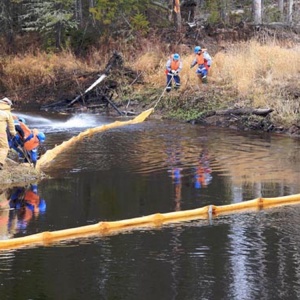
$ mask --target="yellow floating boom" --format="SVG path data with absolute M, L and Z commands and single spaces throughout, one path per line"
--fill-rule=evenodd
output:
M 154 110 L 154 108 L 150 108 L 137 116 L 133 119 L 126 121 L 116 121 L 112 123 L 93 128 L 88 129 L 73 137 L 72 138 L 49 150 L 37 161 L 36 169 L 41 170 L 49 163 L 58 155 L 77 142 L 81 140 L 86 137 L 89 137 L 96 133 L 104 131 L 110 129 L 143 122 Z
M 0 241 L 0 250 L 4 250 L 41 245 L 47 246 L 58 242 L 94 236 L 104 236 L 141 228 L 149 228 L 158 227 L 164 224 L 174 223 L 199 219 L 209 219 L 221 215 L 230 214 L 238 212 L 256 210 L 287 205 L 298 204 L 300 203 L 300 194 L 293 195 L 275 198 L 258 198 L 256 199 L 228 205 L 220 206 L 209 205 L 202 208 L 177 212 L 163 213 L 157 213 L 152 215 L 134 218 L 125 220 L 108 222 L 100 222 L 96 224 L 79 227 L 77 228 L 67 229 L 51 232 L 45 232 L 23 237 Z

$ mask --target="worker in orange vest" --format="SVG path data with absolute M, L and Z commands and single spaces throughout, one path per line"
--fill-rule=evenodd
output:
M 172 87 L 172 79 L 174 80 L 175 84 L 175 89 L 179 89 L 180 85 L 180 79 L 179 74 L 182 69 L 182 62 L 178 53 L 174 53 L 176 54 L 171 55 L 166 64 L 166 68 L 165 73 L 167 77 L 167 82 L 166 91 L 169 92 L 171 91 Z
M 40 132 L 36 129 L 31 130 L 25 123 L 24 119 L 15 117 L 15 123 L 18 134 L 15 137 L 10 144 L 12 148 L 16 150 L 19 154 L 19 158 L 25 160 L 29 161 L 31 163 L 35 166 L 38 158 L 38 148 L 45 140 L 45 134 L 42 132 Z M 20 152 L 20 148 L 22 149 Z
M 45 141 L 45 135 L 43 132 L 39 132 L 37 129 L 33 129 L 31 132 L 31 134 L 24 139 L 24 150 L 26 150 L 29 156 L 31 162 L 33 163 L 34 167 L 35 167 L 37 162 L 38 156 L 38 149 L 39 145 Z
M 211 66 L 212 62 L 211 56 L 208 54 L 207 49 L 203 49 L 199 46 L 196 46 L 194 49 L 195 57 L 190 67 L 192 68 L 196 65 L 198 66 L 196 70 L 196 73 L 201 81 L 205 84 L 208 82 L 207 79 L 208 71 Z
M 44 213 L 46 210 L 46 204 L 45 200 L 41 198 L 38 194 L 37 184 L 31 184 L 29 189 L 26 190 L 24 195 L 24 199 L 26 207 L 30 209 L 35 215 L 38 215 L 40 213 Z
M 26 187 L 18 187 L 13 189 L 10 199 L 9 205 L 13 213 L 13 217 L 17 219 L 17 223 L 16 226 L 18 231 L 25 231 L 29 222 L 34 216 L 36 217 L 40 214 L 45 213 L 46 209 L 46 204 L 45 200 L 38 195 L 38 190 L 36 184 L 30 184 L 30 186 L 25 188 Z

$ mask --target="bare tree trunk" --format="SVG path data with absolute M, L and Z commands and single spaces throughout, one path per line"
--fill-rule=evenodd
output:
M 95 5 L 94 0 L 89 0 L 89 8 L 93 8 Z
M 288 3 L 288 16 L 287 21 L 289 25 L 291 25 L 293 21 L 292 14 L 293 16 L 293 8 L 294 0 L 289 0 Z
M 175 0 L 173 1 L 175 16 L 175 21 L 177 30 L 180 31 L 181 29 L 181 22 L 182 24 L 181 17 L 180 4 L 179 0 Z
M 75 12 L 76 20 L 80 23 L 78 24 L 82 25 L 83 16 L 82 11 L 82 1 L 80 0 L 75 0 Z
M 221 0 L 220 13 L 222 21 L 226 23 L 228 20 L 227 21 L 228 4 L 228 0 L 223 0 L 222 2 Z
M 283 21 L 284 17 L 283 18 L 284 8 L 284 0 L 278 0 L 278 9 L 280 13 L 280 21 Z
M 13 25 L 12 14 L 12 6 L 11 1 L 7 0 L 4 0 L 2 4 L 3 6 L 2 8 L 5 13 L 5 19 L 1 21 L 2 25 L 1 31 L 3 31 L 6 41 L 6 52 L 9 53 L 15 51 L 14 40 L 15 42 L 14 35 Z M 3 24 L 4 22 L 4 26 Z
M 55 29 L 55 42 L 56 48 L 61 49 L 61 41 L 62 29 L 62 25 L 59 21 L 57 24 L 56 22 Z
M 253 14 L 254 24 L 261 24 L 262 20 L 262 4 L 261 0 L 253 0 Z
M 172 22 L 173 12 L 173 1 L 175 0 L 169 0 L 168 3 L 169 12 L 168 16 L 168 20 L 171 22 Z

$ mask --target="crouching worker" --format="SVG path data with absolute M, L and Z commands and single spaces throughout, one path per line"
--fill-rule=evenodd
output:
M 12 116 L 14 117 L 15 127 L 17 133 L 15 137 L 11 139 L 10 143 L 10 147 L 14 149 L 18 153 L 19 157 L 19 161 L 33 163 L 35 168 L 39 153 L 39 149 L 41 145 L 45 140 L 45 134 L 42 132 L 40 132 L 36 129 L 31 130 L 26 124 L 25 120 L 23 118 L 19 118 L 16 116 Z
M 13 116 L 14 124 L 16 132 L 16 135 L 13 137 L 12 138 L 8 131 L 7 133 L 9 142 L 9 147 L 15 151 L 18 154 L 19 160 L 24 161 L 24 153 L 23 144 L 24 136 L 24 132 L 22 128 L 23 124 L 25 124 L 25 120 L 22 118 L 17 118 L 19 117 L 15 115 L 11 115 Z
M 179 74 L 182 69 L 182 62 L 179 54 L 175 53 L 176 54 L 171 55 L 166 64 L 166 70 L 165 72 L 167 76 L 167 84 L 166 91 L 169 92 L 171 91 L 172 85 L 172 79 L 174 80 L 175 84 L 175 89 L 178 89 L 180 86 L 180 79 Z
M 194 52 L 196 55 L 191 65 L 191 69 L 192 68 L 196 65 L 198 65 L 196 72 L 196 73 L 201 81 L 206 84 L 207 83 L 207 79 L 208 71 L 211 66 L 212 61 L 211 57 L 208 53 L 206 49 L 202 49 L 199 45 L 194 48 Z
M 32 162 L 35 168 L 37 162 L 38 156 L 38 149 L 41 144 L 45 141 L 45 135 L 43 132 L 39 132 L 37 129 L 33 129 L 29 135 L 24 139 L 23 144 L 24 149 L 27 153 L 28 154 L 28 158 L 26 157 L 24 157 L 28 160 L 29 157 L 30 162 Z
M 0 99 L 0 170 L 2 170 L 9 151 L 9 146 L 7 134 L 7 129 L 10 134 L 11 137 L 14 137 L 16 134 L 13 118 L 11 113 L 11 109 L 12 103 L 9 99 L 5 97 L 6 98 Z

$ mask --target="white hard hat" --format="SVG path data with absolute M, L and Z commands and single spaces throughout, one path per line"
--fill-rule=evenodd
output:
M 12 101 L 6 97 L 4 97 L 4 98 L 0 100 L 0 102 L 2 102 L 8 104 L 10 106 L 12 106 Z

